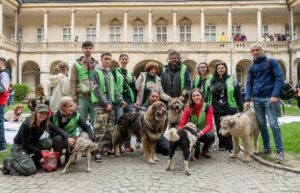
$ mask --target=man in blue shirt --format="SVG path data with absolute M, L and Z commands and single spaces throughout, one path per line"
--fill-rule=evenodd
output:
M 263 52 L 262 46 L 257 43 L 250 46 L 251 53 L 253 57 L 253 64 L 249 66 L 246 85 L 245 102 L 245 106 L 249 108 L 250 106 L 250 98 L 253 97 L 254 107 L 257 117 L 263 141 L 264 149 L 257 154 L 270 154 L 272 153 L 270 145 L 270 139 L 269 137 L 266 116 L 268 117 L 268 121 L 273 133 L 276 148 L 277 156 L 276 161 L 280 162 L 284 161 L 284 157 L 283 150 L 282 140 L 280 128 L 278 124 L 278 119 L 277 114 L 279 109 L 278 106 L 279 98 L 282 87 L 284 84 L 283 74 L 280 67 L 279 63 L 274 59 L 268 58 Z

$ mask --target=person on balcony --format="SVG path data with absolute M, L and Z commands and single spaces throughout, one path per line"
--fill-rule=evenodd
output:
M 210 92 L 209 94 L 208 89 L 209 87 L 211 82 L 212 76 L 209 72 L 209 68 L 207 63 L 205 62 L 200 62 L 197 66 L 197 74 L 193 82 L 192 89 L 199 88 L 203 94 L 204 96 L 203 100 L 207 103 L 211 97 Z
M 240 37 L 240 41 L 247 41 L 247 37 L 246 37 L 245 33 L 242 33 Z
M 222 42 L 226 42 L 227 40 L 227 39 L 224 32 L 223 31 L 219 37 L 219 41 Z
M 161 75 L 162 88 L 166 94 L 173 98 L 179 97 L 179 99 L 183 102 L 187 101 L 188 97 L 188 93 L 190 89 L 191 85 L 191 76 L 188 68 L 181 61 L 180 53 L 174 50 L 171 50 L 168 55 L 168 64 L 165 66 Z
M 90 123 L 93 127 L 94 121 L 94 108 L 91 101 L 91 97 L 90 93 L 91 91 L 91 87 L 92 73 L 94 68 L 98 63 L 98 61 L 92 57 L 93 50 L 94 44 L 90 41 L 85 41 L 82 45 L 82 49 L 84 56 L 82 56 L 78 59 L 76 61 L 72 67 L 71 66 L 70 81 L 71 97 L 72 97 L 74 101 L 79 107 L 79 112 L 81 116 L 84 120 L 90 120 Z

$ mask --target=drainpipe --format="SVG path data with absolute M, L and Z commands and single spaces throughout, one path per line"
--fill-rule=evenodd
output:
M 20 60 L 19 60 L 21 52 L 21 48 L 19 36 L 20 23 L 19 20 L 19 15 L 22 4 L 22 0 L 17 0 L 18 4 L 17 13 L 17 24 L 16 26 L 17 30 L 16 28 L 17 33 L 16 34 L 17 46 L 16 50 L 17 58 L 17 83 L 20 83 L 19 77 L 20 65 Z
M 292 26 L 291 21 L 291 10 L 289 2 L 289 0 L 286 0 L 287 10 L 288 8 L 289 14 L 289 32 L 290 34 L 288 39 L 287 40 L 287 50 L 289 57 L 289 82 L 293 83 L 292 82 L 293 80 L 292 77 L 292 56 L 293 50 L 290 45 L 291 43 L 292 36 L 293 34 L 291 24 Z

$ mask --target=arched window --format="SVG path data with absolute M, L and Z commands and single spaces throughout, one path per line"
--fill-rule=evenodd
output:
M 186 17 L 184 17 L 184 19 L 183 17 L 179 23 L 180 27 L 180 42 L 190 42 L 191 40 L 191 28 L 192 22 Z
M 144 36 L 144 28 L 145 24 L 143 20 L 139 18 L 136 18 L 133 22 L 132 24 L 133 28 L 133 41 L 136 42 L 143 42 Z
M 156 21 L 155 26 L 156 24 L 157 33 L 156 31 L 157 35 L 157 42 L 167 42 L 167 20 L 161 17 Z
M 237 66 L 236 69 L 236 77 L 237 81 L 241 84 L 243 84 L 244 76 L 244 70 L 241 66 Z
M 110 23 L 110 41 L 113 42 L 119 42 L 121 39 L 121 24 L 120 20 L 119 20 L 116 18 L 115 18 L 111 20 Z

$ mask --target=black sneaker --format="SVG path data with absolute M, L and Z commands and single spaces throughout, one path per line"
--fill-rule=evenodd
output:
M 95 152 L 93 153 L 92 154 L 92 158 L 95 162 L 99 163 L 102 162 L 102 157 L 100 153 L 99 152 Z
M 261 155 L 259 156 L 264 155 L 268 155 L 272 154 L 272 150 L 270 149 L 264 149 L 260 151 L 259 151 L 253 154 L 257 155 Z
M 9 174 L 11 173 L 9 168 L 10 160 L 12 159 L 8 158 L 6 158 L 3 160 L 3 164 L 2 173 L 4 175 L 11 175 Z

